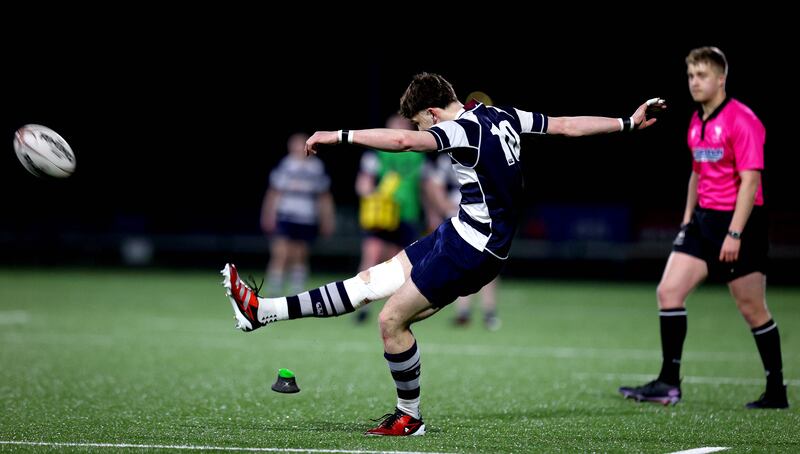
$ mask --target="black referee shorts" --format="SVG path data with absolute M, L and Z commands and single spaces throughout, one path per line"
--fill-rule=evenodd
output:
M 766 212 L 762 207 L 755 206 L 741 235 L 741 246 L 737 262 L 724 263 L 718 259 L 723 242 L 727 234 L 734 211 L 720 211 L 695 207 L 690 223 L 684 227 L 673 242 L 673 251 L 685 253 L 705 261 L 708 267 L 709 279 L 728 282 L 754 272 L 760 272 L 766 275 L 768 264 L 768 229 Z

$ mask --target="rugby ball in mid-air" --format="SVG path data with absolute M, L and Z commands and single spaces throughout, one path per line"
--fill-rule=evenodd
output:
M 33 124 L 29 124 L 22 127 L 15 132 L 13 143 L 16 154 L 23 165 L 29 172 L 38 177 L 50 176 L 60 178 L 66 178 L 74 172 L 76 163 L 74 154 L 68 143 L 56 132 L 44 126 Z

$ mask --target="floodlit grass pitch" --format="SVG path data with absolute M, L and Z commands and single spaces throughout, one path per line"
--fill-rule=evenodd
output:
M 624 401 L 615 391 L 620 384 L 639 384 L 657 373 L 661 360 L 653 285 L 505 280 L 499 290 L 502 330 L 491 333 L 482 328 L 478 315 L 466 330 L 451 327 L 452 307 L 413 328 L 422 352 L 422 412 L 429 431 L 424 437 L 393 439 L 362 437 L 371 420 L 393 409 L 395 391 L 385 363 L 372 310 L 373 323 L 357 327 L 349 317 L 281 322 L 248 334 L 237 331 L 217 273 L 34 270 L 0 270 L 0 441 L 134 444 L 138 445 L 450 452 L 611 451 L 667 452 L 706 446 L 724 446 L 739 450 L 798 452 L 800 448 L 800 392 L 800 288 L 769 288 L 767 300 L 780 327 L 791 408 L 787 411 L 747 411 L 742 406 L 763 392 L 763 372 L 753 339 L 724 286 L 703 286 L 689 301 L 689 330 L 684 353 L 684 400 L 674 408 Z M 279 367 L 293 370 L 302 391 L 291 396 L 270 391 Z M 0 450 L 42 451 L 42 446 L 0 444 Z M 330 281 L 332 276 L 319 276 L 310 286 Z

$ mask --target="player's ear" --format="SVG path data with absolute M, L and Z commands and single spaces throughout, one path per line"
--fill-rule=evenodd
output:
M 434 109 L 432 108 L 431 108 L 426 109 L 426 110 L 431 119 L 431 123 L 434 125 L 438 123 L 438 117 Z

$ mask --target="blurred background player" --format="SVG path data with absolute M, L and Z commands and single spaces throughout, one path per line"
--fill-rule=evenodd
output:
M 320 159 L 314 156 L 306 156 L 304 149 L 308 134 L 296 133 L 289 137 L 287 144 L 288 153 L 271 173 L 269 179 L 269 186 L 262 203 L 261 222 L 262 230 L 272 238 L 270 259 L 267 269 L 267 289 L 277 295 L 283 292 L 284 280 L 288 272 L 289 278 L 289 292 L 298 292 L 304 289 L 308 271 L 308 249 L 319 233 L 326 237 L 333 233 L 335 222 L 333 199 L 329 190 L 330 180 Z
M 618 390 L 627 398 L 662 403 L 677 403 L 681 397 L 679 373 L 683 346 L 687 330 L 686 297 L 707 277 L 726 282 L 739 310 L 752 331 L 766 374 L 766 390 L 758 400 L 748 403 L 747 408 L 787 408 L 788 404 L 782 371 L 782 358 L 778 328 L 766 305 L 766 277 L 768 242 L 767 222 L 761 183 L 761 172 L 764 167 L 765 128 L 749 107 L 726 95 L 727 61 L 723 53 L 716 47 L 703 47 L 692 50 L 686 58 L 689 87 L 692 99 L 700 105 L 690 122 L 687 138 L 693 161 L 682 224 L 657 289 L 662 350 L 662 369 L 657 379 L 638 387 L 622 387 Z
M 400 153 L 375 150 L 366 150 L 362 156 L 359 172 L 356 181 L 356 192 L 361 199 L 359 221 L 363 235 L 359 270 L 364 270 L 393 257 L 403 249 L 417 239 L 420 229 L 421 207 L 420 196 L 422 171 L 425 160 L 424 153 Z M 392 129 L 414 129 L 410 121 L 396 114 L 387 119 L 386 127 Z M 356 315 L 356 323 L 363 323 L 368 317 L 368 310 L 365 306 Z
M 445 220 L 458 215 L 461 198 L 460 186 L 457 175 L 453 169 L 451 158 L 446 154 L 439 154 L 426 161 L 424 172 L 424 181 L 425 209 L 428 231 L 432 232 Z M 479 291 L 483 312 L 483 319 L 485 327 L 491 331 L 497 331 L 501 325 L 501 321 L 497 315 L 497 292 L 498 276 Z M 453 320 L 456 326 L 467 326 L 471 319 L 471 296 L 457 298 L 455 307 L 456 315 Z M 474 91 L 467 97 L 467 101 L 474 100 L 489 106 L 493 105 L 492 99 L 486 94 L 480 91 Z

